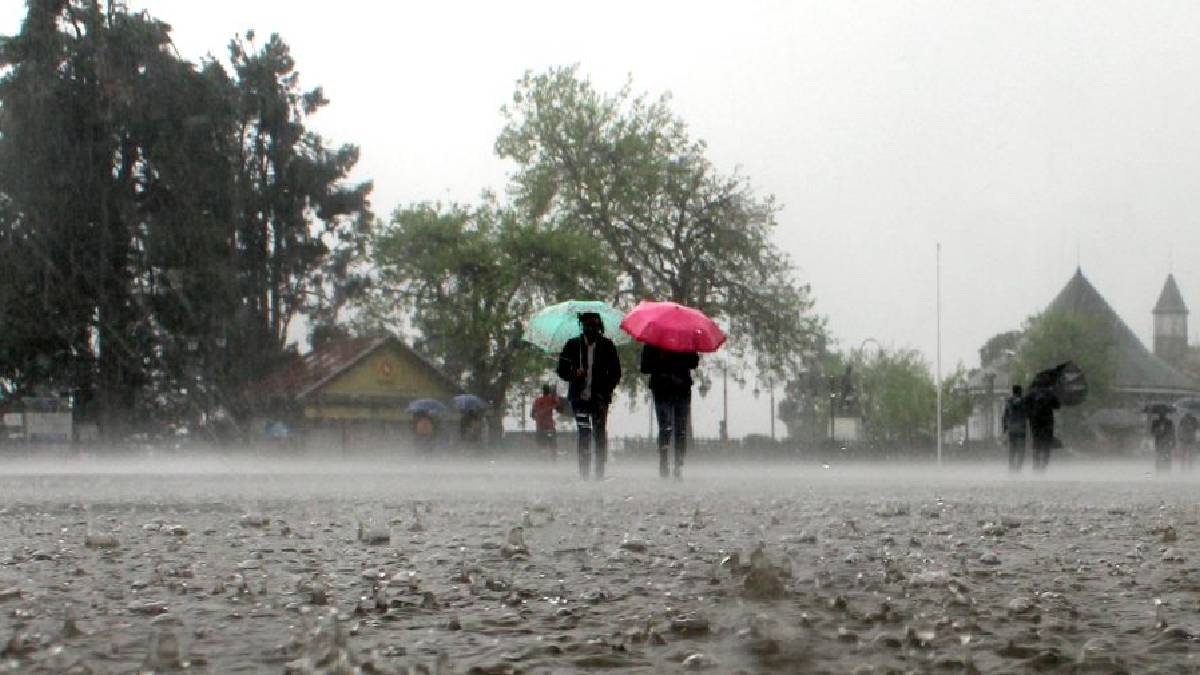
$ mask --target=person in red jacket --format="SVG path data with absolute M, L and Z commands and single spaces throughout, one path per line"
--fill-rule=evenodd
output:
M 533 401 L 531 412 L 531 417 L 535 422 L 537 446 L 548 451 L 551 459 L 556 459 L 557 449 L 556 436 L 555 413 L 563 408 L 562 400 L 548 383 L 542 386 L 542 394 Z

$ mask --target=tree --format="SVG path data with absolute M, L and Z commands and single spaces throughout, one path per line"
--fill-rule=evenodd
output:
M 1063 409 L 1060 413 L 1064 435 L 1077 438 L 1087 434 L 1083 420 L 1087 413 L 1105 405 L 1113 389 L 1116 374 L 1115 327 L 1094 316 L 1077 312 L 1056 311 L 1030 317 L 1025 323 L 1023 336 L 1013 364 L 1012 379 L 1013 383 L 1028 383 L 1036 373 L 1069 360 L 1076 362 L 1088 381 L 1088 397 L 1081 405 Z
M 981 365 L 986 366 L 1006 355 L 1014 355 L 1019 346 L 1023 331 L 1014 330 L 1000 333 L 988 339 L 979 351 Z
M 973 404 L 968 389 L 970 374 L 964 365 L 960 362 L 950 374 L 943 378 L 941 382 L 943 429 L 949 429 L 962 425 L 967 424 L 973 408 Z
M 884 350 L 880 349 L 865 358 L 859 368 L 864 400 L 864 416 L 867 421 L 869 434 L 874 442 L 901 443 L 910 448 L 930 441 L 934 437 L 936 413 L 936 388 L 927 363 L 918 351 L 913 349 Z
M 1012 374 L 1014 383 L 1028 383 L 1036 373 L 1069 360 L 1076 363 L 1087 378 L 1089 390 L 1088 398 L 1083 405 L 1089 409 L 1103 405 L 1113 388 L 1116 372 L 1115 349 L 1116 342 L 1112 327 L 1096 317 L 1074 312 L 1049 312 L 1031 317 L 1025 322 L 1024 335 L 1014 360 Z
M 120 3 L 91 0 L 32 0 L 21 32 L 0 45 L 0 254 L 7 271 L 0 283 L 0 379 L 11 393 L 71 392 L 85 417 L 97 418 L 108 435 L 122 434 L 125 421 L 209 406 L 268 368 L 282 351 L 288 321 L 298 312 L 335 312 L 351 277 L 344 262 L 361 239 L 369 184 L 346 186 L 343 181 L 358 157 L 352 145 L 332 150 L 303 123 L 325 103 L 319 89 L 301 93 L 288 49 L 276 36 L 257 54 L 237 40 L 231 48 L 235 79 L 213 60 L 197 65 L 179 59 L 170 43 L 170 27 L 144 13 L 131 14 Z M 231 351 L 245 360 L 236 369 L 226 360 Z
M 587 239 L 579 233 L 558 229 L 524 218 L 511 209 L 499 206 L 493 197 L 487 195 L 479 206 L 420 204 L 397 210 L 389 225 L 376 230 L 370 246 L 378 277 L 363 320 L 373 328 L 383 327 L 399 332 L 409 321 L 417 333 L 414 345 L 466 388 L 492 402 L 497 412 L 505 412 L 509 388 L 520 381 L 553 365 L 553 359 L 522 343 L 523 321 L 538 308 L 571 297 L 592 297 L 590 290 L 610 283 L 605 261 L 591 255 Z
M 652 298 L 688 304 L 726 322 L 730 339 L 727 349 L 736 355 L 754 354 L 760 372 L 779 380 L 798 370 L 800 354 L 812 346 L 818 327 L 808 286 L 795 283 L 792 262 L 770 241 L 779 209 L 772 197 L 758 197 L 744 175 L 720 175 L 704 155 L 705 143 L 690 139 L 685 124 L 670 111 L 667 96 L 653 101 L 632 96 L 628 84 L 614 95 L 601 94 L 572 67 L 525 75 L 504 112 L 507 122 L 496 143 L 497 154 L 518 164 L 510 189 L 521 208 L 564 229 L 588 237 L 587 249 L 596 251 L 618 271 L 609 294 L 627 303 Z
M 328 103 L 321 88 L 302 90 L 289 47 L 275 34 L 256 52 L 253 31 L 229 43 L 230 57 L 236 78 L 234 144 L 233 224 L 230 240 L 240 282 L 236 295 L 243 330 L 239 337 L 244 350 L 269 356 L 279 352 L 285 344 L 289 323 L 299 313 L 315 313 L 326 323 L 336 322 L 338 308 L 349 298 L 348 288 L 359 284 L 350 274 L 350 261 L 363 250 L 358 245 L 365 240 L 372 218 L 368 208 L 369 182 L 348 185 L 344 181 L 357 162 L 360 152 L 353 144 L 330 149 L 323 138 L 305 127 L 306 120 Z M 330 245 L 340 247 L 331 257 Z M 268 357 L 258 363 L 271 364 Z
M 168 148 L 185 142 L 173 120 L 183 120 L 184 104 L 165 92 L 191 94 L 205 86 L 194 69 L 184 68 L 170 50 L 169 27 L 142 14 L 132 15 L 119 6 L 74 0 L 34 0 L 19 34 L 4 42 L 0 99 L 5 113 L 0 121 L 0 189 L 5 201 L 5 254 L 14 264 L 6 281 L 6 294 L 16 302 L 4 304 L 4 375 L 21 392 L 70 391 L 83 406 L 94 399 L 98 416 L 111 427 L 138 403 L 161 362 L 161 332 L 146 302 L 155 280 L 146 265 L 149 244 L 168 190 L 162 189 L 162 175 L 171 171 Z M 211 162 L 212 152 L 188 161 Z

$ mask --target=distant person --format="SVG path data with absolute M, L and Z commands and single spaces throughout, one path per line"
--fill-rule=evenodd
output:
M 471 450 L 478 451 L 483 449 L 483 416 L 481 411 L 473 410 L 468 410 L 461 413 L 459 429 L 460 435 L 460 441 L 464 450 Z
M 1172 455 L 1176 445 L 1175 423 L 1168 417 L 1165 409 L 1159 409 L 1156 418 L 1152 420 L 1150 430 L 1154 443 L 1156 458 L 1156 470 L 1161 471 L 1170 471 L 1172 467 Z
M 1181 418 L 1178 428 L 1178 443 L 1181 468 L 1185 470 L 1191 470 L 1196 452 L 1197 432 L 1200 425 L 1195 415 L 1187 411 Z
M 605 336 L 602 320 L 598 313 L 589 312 L 578 314 L 583 334 L 567 341 L 561 352 L 556 372 L 568 385 L 568 397 L 578 430 L 578 456 L 580 476 L 586 480 L 592 472 L 593 454 L 595 459 L 594 474 L 598 480 L 603 478 L 607 456 L 607 415 L 613 392 L 621 377 L 621 367 L 618 353 L 612 341 Z
M 556 459 L 557 451 L 555 413 L 563 408 L 562 401 L 550 384 L 544 384 L 542 388 L 542 394 L 533 401 L 531 412 L 531 418 L 535 421 L 536 439 L 538 447 L 547 451 L 552 460 Z
M 687 437 L 690 414 L 692 380 L 691 373 L 699 364 L 699 355 L 695 352 L 673 352 L 651 345 L 644 345 L 639 363 L 641 372 L 650 375 L 649 386 L 652 393 L 659 430 L 658 443 L 660 477 L 665 478 L 671 475 L 671 447 L 674 440 L 673 474 L 676 480 L 682 479 L 681 473 L 687 448 Z
M 415 412 L 412 419 L 412 429 L 415 447 L 420 455 L 431 455 L 436 442 L 437 432 L 437 422 L 429 412 Z
M 1026 403 L 1021 385 L 1012 385 L 1012 395 L 1006 400 L 1002 422 L 1002 427 L 1008 438 L 1009 450 L 1009 462 L 1010 470 L 1017 472 L 1022 471 L 1026 448 L 1027 428 L 1028 424 Z
M 1050 452 L 1057 444 L 1054 434 L 1054 411 L 1060 407 L 1060 403 L 1054 391 L 1052 382 L 1040 381 L 1035 379 L 1025 399 L 1027 417 L 1029 421 L 1032 445 L 1032 463 L 1034 471 L 1044 471 L 1048 465 Z

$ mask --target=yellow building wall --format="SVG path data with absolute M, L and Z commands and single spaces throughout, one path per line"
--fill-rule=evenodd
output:
M 446 402 L 459 392 L 428 372 L 427 368 L 410 354 L 391 346 L 385 345 L 308 396 L 305 408 L 305 417 L 312 419 L 402 421 L 410 418 L 403 408 L 410 399 L 431 398 Z

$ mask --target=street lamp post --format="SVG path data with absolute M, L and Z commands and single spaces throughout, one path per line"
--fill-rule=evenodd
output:
M 829 437 L 830 441 L 835 440 L 835 407 L 836 396 L 837 376 L 830 375 L 829 378 L 829 426 L 830 430 Z
M 941 467 L 943 458 L 943 448 L 942 427 L 943 421 L 942 412 L 941 369 L 941 301 L 940 290 L 941 286 L 940 263 L 940 255 L 941 247 L 939 241 L 936 247 L 936 322 L 936 375 L 935 379 L 936 393 L 936 438 L 937 464 Z
M 723 406 L 723 413 L 721 425 L 721 442 L 727 442 L 729 438 L 728 421 L 728 393 L 727 370 L 727 363 L 722 361 Z
M 992 372 L 985 375 L 986 389 L 985 405 L 987 406 L 987 421 L 988 429 L 986 437 L 990 446 L 995 446 L 995 415 L 994 394 L 996 373 Z
M 776 411 L 775 410 L 775 403 L 774 388 L 773 382 L 769 384 L 769 397 L 771 409 L 770 426 L 770 433 L 773 443 L 776 439 L 775 420 Z

